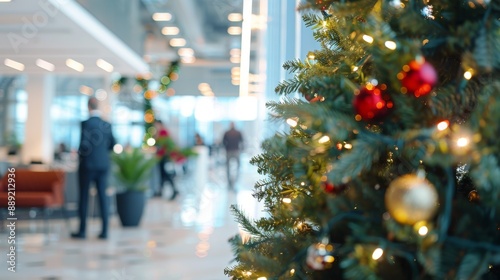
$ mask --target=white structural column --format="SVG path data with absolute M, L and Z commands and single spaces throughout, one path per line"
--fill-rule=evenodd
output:
M 302 16 L 296 9 L 300 0 L 293 1 L 289 0 L 269 0 L 268 3 L 267 15 L 268 21 L 265 44 L 266 52 L 266 82 L 265 86 L 266 100 L 278 100 L 278 96 L 274 91 L 275 87 L 282 81 L 286 79 L 292 78 L 294 74 L 287 73 L 282 67 L 285 62 L 296 59 L 305 59 L 308 52 L 315 50 L 320 49 L 320 44 L 314 40 L 312 30 L 306 27 L 302 20 Z M 267 138 L 273 135 L 276 131 L 284 129 L 276 126 L 274 122 L 267 122 L 270 124 L 263 131 L 263 138 Z
M 22 147 L 22 162 L 27 163 L 34 161 L 41 161 L 45 164 L 50 164 L 53 160 L 54 144 L 52 138 L 51 118 L 50 109 L 56 85 L 54 76 L 46 75 L 29 75 L 27 81 L 26 90 L 28 98 L 27 102 L 28 108 L 28 113 L 25 126 L 25 140 Z

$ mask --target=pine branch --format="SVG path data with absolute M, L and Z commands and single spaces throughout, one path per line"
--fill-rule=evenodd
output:
M 298 59 L 294 60 L 288 61 L 283 64 L 283 68 L 291 73 L 294 73 L 309 68 L 309 66 Z
M 253 222 L 248 219 L 240 208 L 239 210 L 236 205 L 231 205 L 230 209 L 233 215 L 235 216 L 236 220 L 242 227 L 245 231 L 253 236 L 260 238 L 268 238 L 268 234 L 264 232 L 263 232 L 254 226 Z

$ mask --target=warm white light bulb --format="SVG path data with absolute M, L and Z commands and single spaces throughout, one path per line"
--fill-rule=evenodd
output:
M 428 228 L 425 226 L 421 226 L 423 227 L 420 227 L 418 231 L 419 235 L 424 236 L 428 233 Z
M 383 254 L 383 249 L 379 248 L 378 248 L 376 249 L 375 249 L 372 255 L 372 257 L 374 260 L 378 260 Z
M 442 131 L 448 128 L 449 126 L 449 122 L 447 121 L 442 121 L 437 124 L 437 129 L 441 131 Z
M 458 147 L 464 147 L 468 145 L 470 141 L 469 138 L 465 137 L 461 137 L 457 139 L 457 143 L 456 141 Z
M 386 47 L 391 50 L 395 50 L 397 47 L 396 43 L 393 41 L 386 41 L 385 44 Z
M 464 78 L 468 80 L 470 80 L 472 77 L 472 72 L 470 71 L 466 71 L 464 74 Z
M 154 138 L 148 138 L 146 142 L 148 146 L 154 146 L 156 142 L 156 140 Z
M 326 135 L 322 137 L 317 141 L 321 144 L 325 143 L 329 141 L 330 141 L 330 140 L 329 136 L 326 136 Z
M 286 120 L 287 124 L 288 124 L 292 127 L 296 127 L 298 123 L 297 122 L 297 121 L 291 118 L 290 118 Z
M 371 44 L 371 42 L 372 44 L 374 40 L 373 37 L 372 37 L 368 35 L 363 35 L 363 40 Z

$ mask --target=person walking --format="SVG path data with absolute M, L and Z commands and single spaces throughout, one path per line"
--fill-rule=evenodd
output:
M 88 202 L 90 185 L 93 181 L 96 187 L 99 200 L 100 212 L 102 224 L 101 232 L 98 237 L 106 240 L 108 233 L 109 201 L 106 192 L 108 176 L 111 165 L 110 152 L 115 144 L 115 139 L 112 132 L 111 124 L 101 119 L 100 112 L 98 109 L 98 100 L 92 96 L 88 101 L 89 119 L 81 123 L 81 139 L 78 151 L 79 159 L 78 175 L 79 189 L 79 214 L 80 224 L 78 232 L 71 234 L 71 237 L 81 239 L 86 237 L 86 226 Z
M 173 175 L 166 170 L 166 164 L 171 160 L 169 156 L 169 149 L 172 149 L 174 145 L 173 141 L 170 137 L 169 132 L 163 124 L 161 120 L 155 120 L 154 124 L 156 129 L 157 157 L 160 159 L 158 164 L 160 171 L 160 185 L 158 190 L 155 194 L 155 196 L 160 197 L 162 196 L 163 186 L 165 182 L 169 183 L 172 189 L 172 194 L 169 200 L 175 200 L 175 199 L 179 193 L 174 182 Z
M 240 163 L 240 154 L 243 148 L 243 137 L 240 131 L 236 130 L 234 122 L 230 122 L 230 128 L 224 134 L 222 142 L 226 152 L 226 170 L 229 189 L 234 189 L 234 182 L 238 179 L 239 175 Z M 231 164 L 232 160 L 236 162 L 236 173 L 233 178 L 231 172 Z

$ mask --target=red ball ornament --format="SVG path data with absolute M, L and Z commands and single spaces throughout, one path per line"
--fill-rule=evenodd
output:
M 315 6 L 320 9 L 322 10 L 326 10 L 334 1 L 335 0 L 315 0 Z
M 339 185 L 337 186 L 330 182 L 322 182 L 322 185 L 323 189 L 326 193 L 333 194 L 339 194 L 346 190 L 347 188 L 348 187 L 344 184 Z
M 363 119 L 366 120 L 376 120 L 387 115 L 390 108 L 392 108 L 393 104 L 389 97 L 383 92 L 382 88 L 386 89 L 384 84 L 381 88 L 370 84 L 366 86 L 361 88 L 356 94 L 353 101 L 353 106 L 357 114 L 356 119 L 359 120 Z
M 304 87 L 300 87 L 302 88 L 299 88 L 299 92 L 303 95 L 306 100 L 310 102 L 315 98 L 316 98 L 316 94 L 311 91 L 311 90 Z
M 403 70 L 398 75 L 398 77 L 401 81 L 402 86 L 402 90 L 405 94 L 406 92 L 413 93 L 417 97 L 425 95 L 429 93 L 437 82 L 437 72 L 431 64 L 422 60 L 415 60 L 411 61 L 408 65 L 403 66 Z
M 319 101 L 323 101 L 324 99 L 322 96 L 318 95 L 308 101 L 311 103 L 314 103 Z
M 314 103 L 319 101 L 323 101 L 325 99 L 321 96 L 313 93 L 302 92 L 303 95 L 305 99 L 311 103 Z
M 323 182 L 322 185 L 325 192 L 330 193 L 335 193 L 335 187 L 332 183 L 328 182 Z

